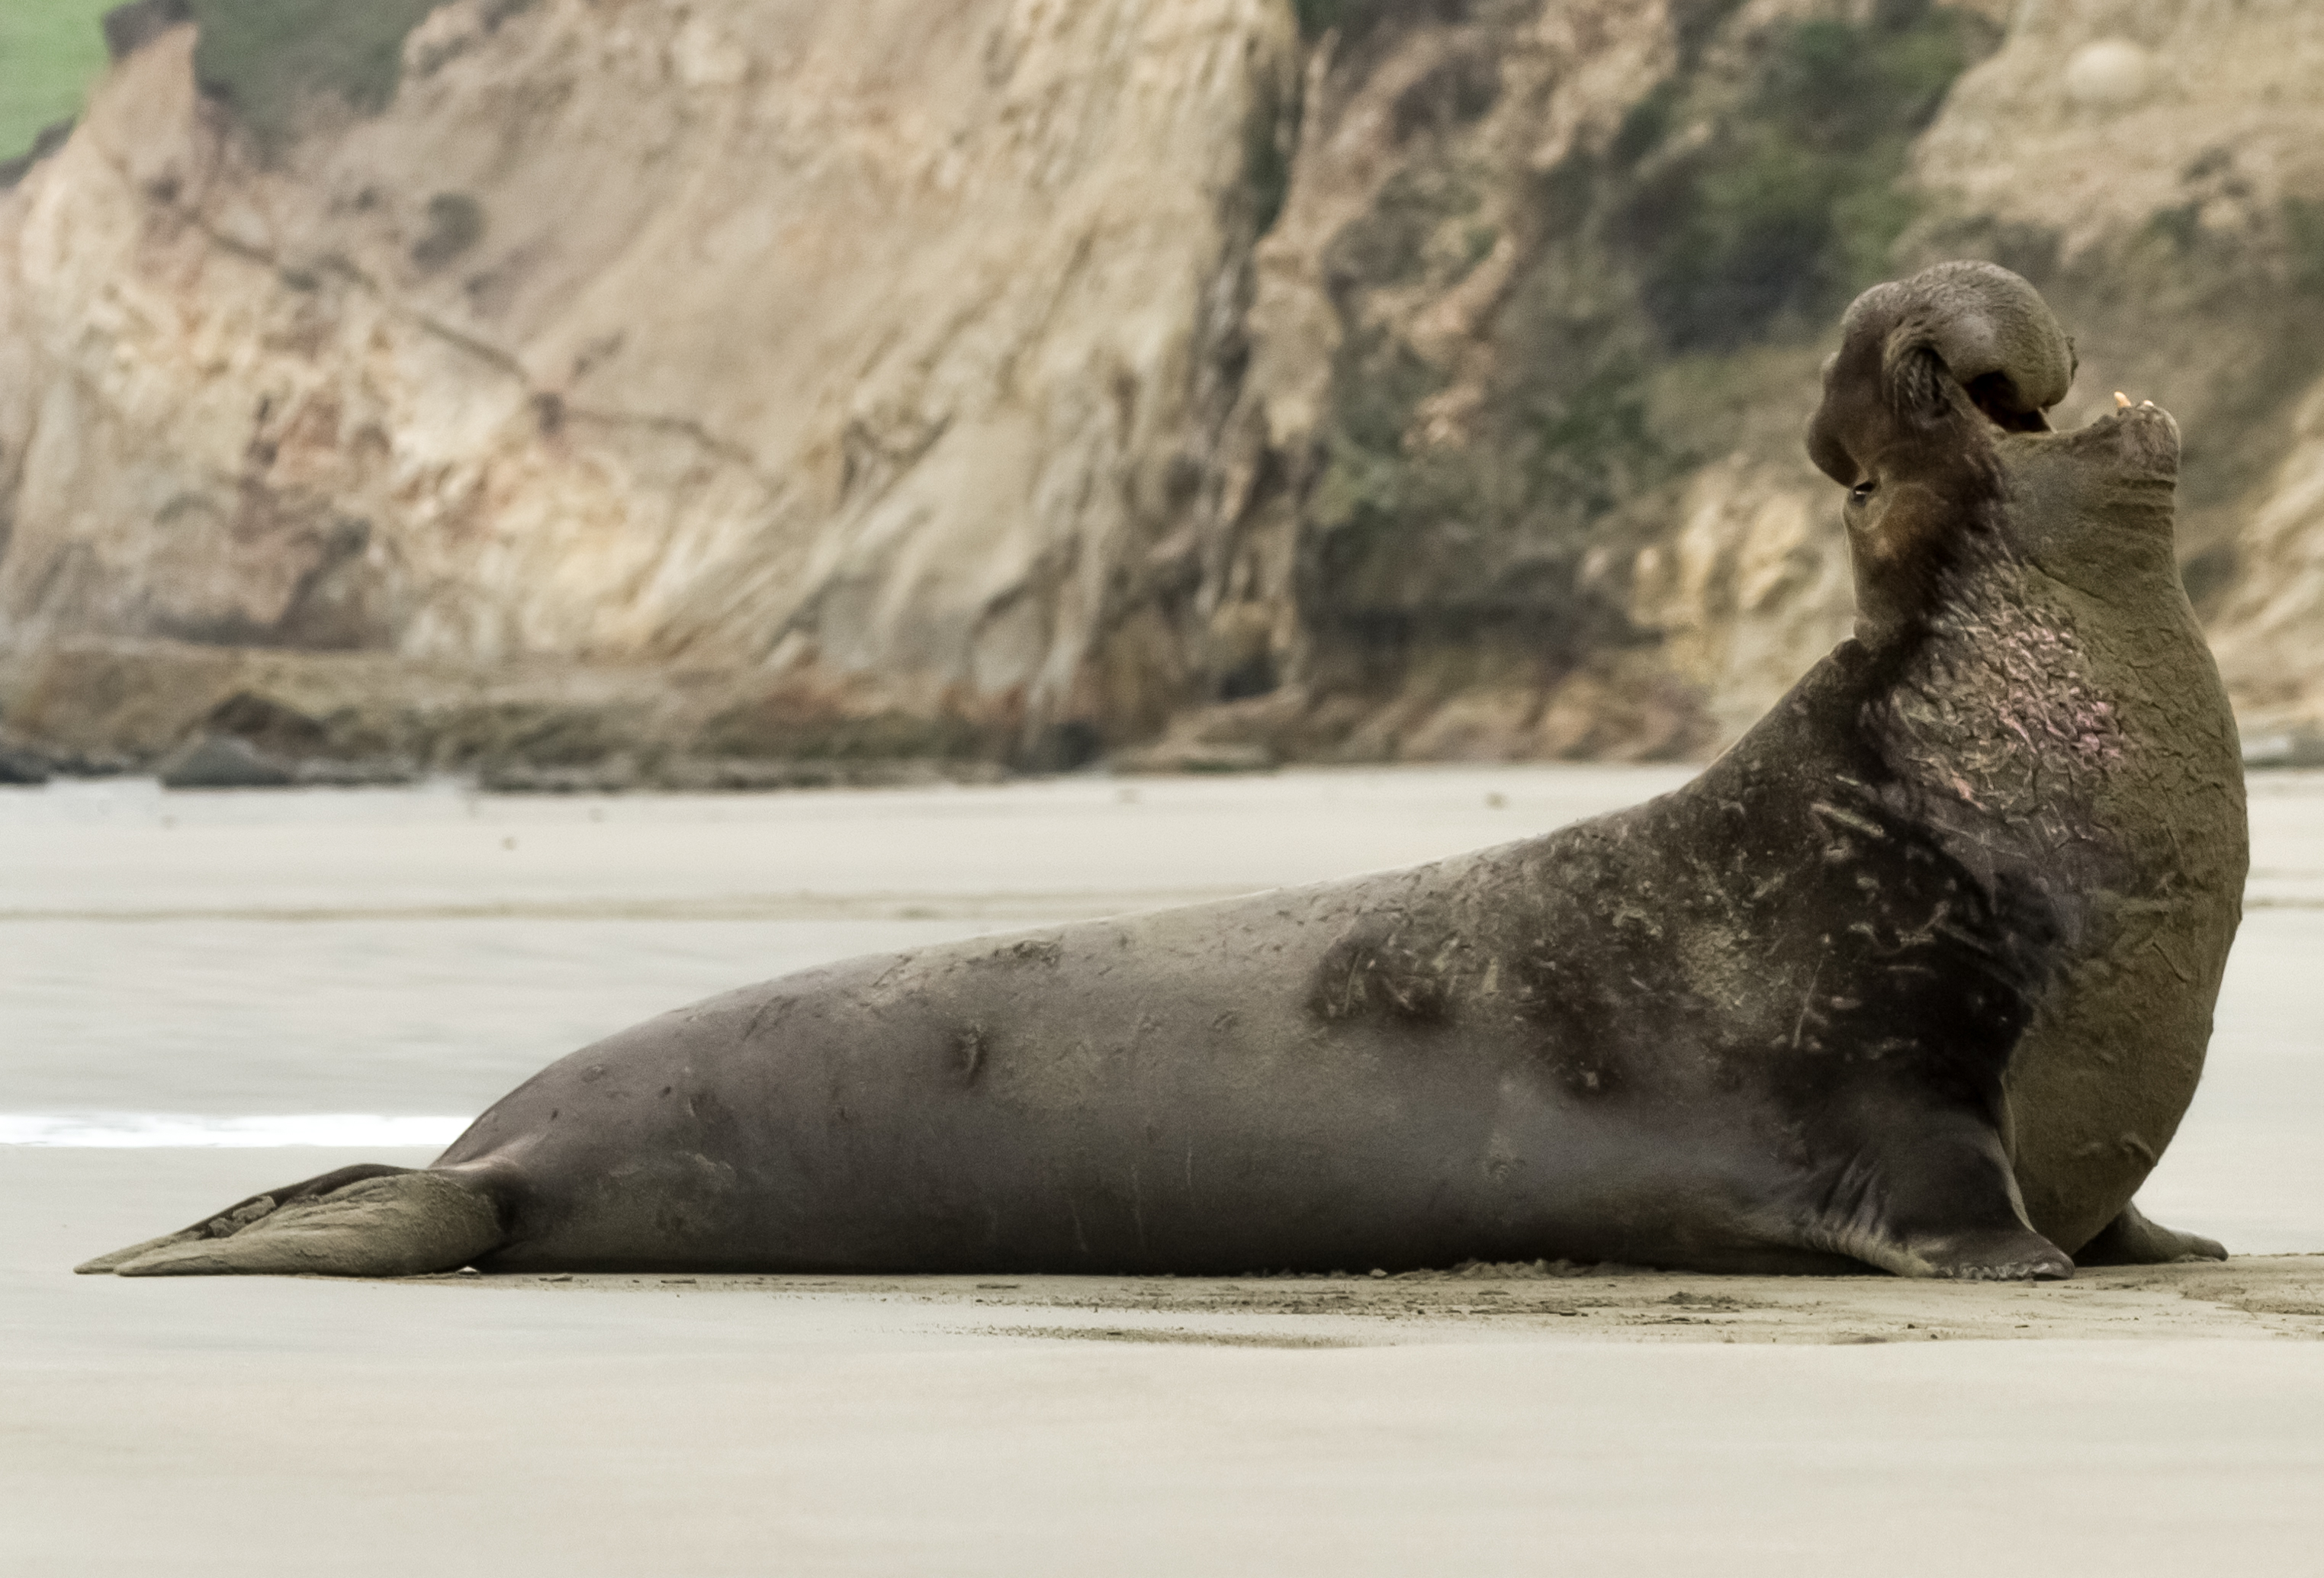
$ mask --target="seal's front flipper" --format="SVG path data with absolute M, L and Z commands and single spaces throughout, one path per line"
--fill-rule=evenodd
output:
M 507 1237 L 499 1209 L 483 1186 L 445 1173 L 364 1167 L 327 1176 L 282 1192 L 282 1200 L 263 1195 L 192 1229 L 92 1260 L 78 1269 L 129 1276 L 251 1274 L 394 1277 L 456 1269 L 498 1247 Z
M 2162 1227 L 2144 1216 L 2134 1202 L 2076 1254 L 2077 1264 L 2092 1267 L 2159 1264 L 2194 1260 L 2225 1260 L 2229 1255 L 2219 1242 L 2199 1235 Z
M 2071 1278 L 2076 1263 L 2030 1225 L 2000 1136 L 1991 1128 L 1965 1119 L 1940 1120 L 1911 1140 L 1862 1154 L 1835 1175 L 1810 1237 L 1814 1247 L 1840 1251 L 1900 1275 L 1971 1280 L 2047 1280 Z
M 2009 1228 L 1979 1230 L 1924 1241 L 1913 1246 L 1916 1257 L 1926 1268 L 1914 1274 L 1961 1280 L 2056 1280 L 2072 1278 L 2077 1263 L 2028 1225 Z

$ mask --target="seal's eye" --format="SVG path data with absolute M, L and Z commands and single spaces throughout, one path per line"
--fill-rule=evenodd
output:
M 1849 499 L 1851 503 L 1861 505 L 1868 502 L 1875 493 L 1877 485 L 1875 481 L 1868 480 L 1856 484 L 1850 491 Z

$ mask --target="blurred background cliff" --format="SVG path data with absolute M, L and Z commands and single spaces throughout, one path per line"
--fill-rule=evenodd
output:
M 1947 256 L 1991 257 L 2031 277 L 2077 337 L 2084 370 L 2061 425 L 2079 425 L 2120 388 L 2169 405 L 2187 431 L 2181 552 L 2257 760 L 2324 759 L 2324 8 L 2302 0 L 8 0 L 1 40 L 0 189 L 0 776 L 164 767 L 185 781 L 359 781 L 456 770 L 503 788 L 748 787 L 1117 764 L 1219 771 L 1288 761 L 1696 759 L 1738 734 L 1850 623 L 1838 498 L 1799 445 L 1839 310 L 1860 286 Z

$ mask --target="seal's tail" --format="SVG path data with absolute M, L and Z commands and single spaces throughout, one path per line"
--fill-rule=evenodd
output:
M 367 1164 L 342 1169 L 250 1199 L 187 1229 L 101 1256 L 75 1268 L 80 1273 L 129 1276 L 256 1274 L 394 1277 L 457 1269 L 506 1241 L 501 1213 L 484 1185 L 449 1174 Z

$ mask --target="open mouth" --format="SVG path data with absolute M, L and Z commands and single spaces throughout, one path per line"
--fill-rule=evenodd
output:
M 1971 379 L 1963 388 L 1978 411 L 1998 428 L 2012 432 L 2045 432 L 2052 430 L 2045 413 L 2038 408 L 2029 408 L 2007 374 L 1997 370 Z

